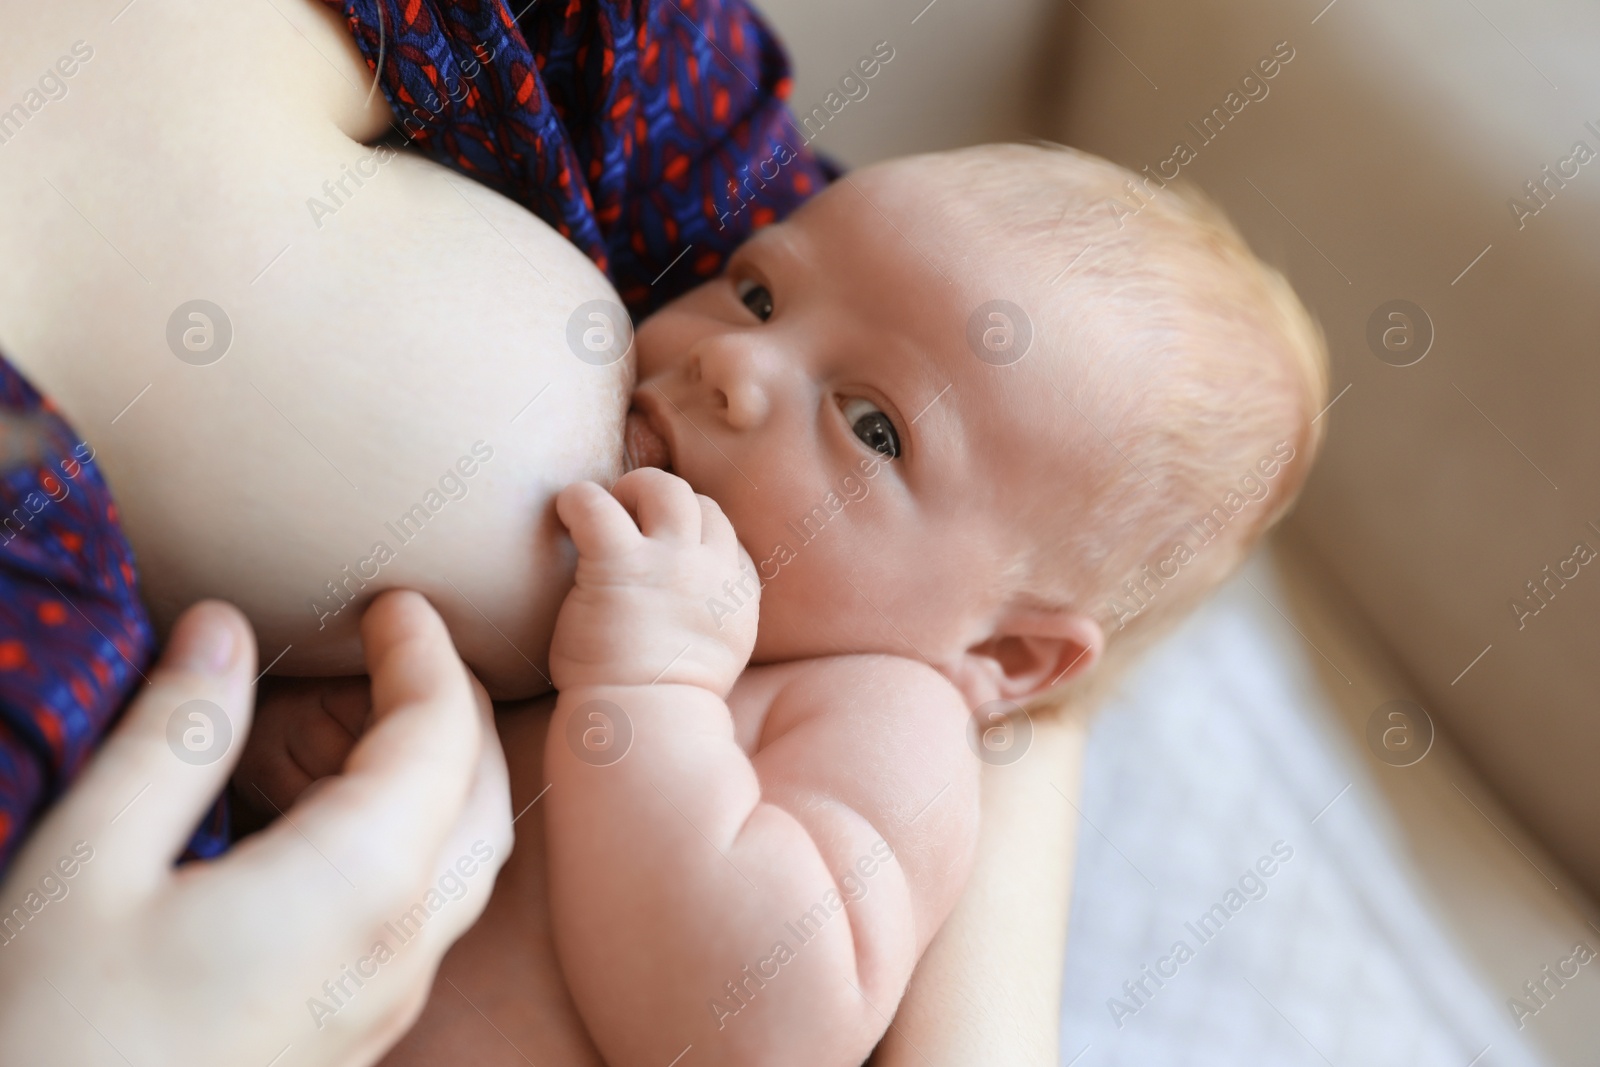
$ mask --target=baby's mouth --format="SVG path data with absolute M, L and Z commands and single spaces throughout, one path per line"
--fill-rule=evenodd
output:
M 644 467 L 652 467 L 671 471 L 671 456 L 666 440 L 658 433 L 645 413 L 635 407 L 627 412 L 624 439 L 626 469 L 630 471 Z

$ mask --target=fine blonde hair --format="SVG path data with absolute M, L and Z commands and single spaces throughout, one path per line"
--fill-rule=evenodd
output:
M 1025 517 L 1049 532 L 1011 567 L 1017 600 L 1090 614 L 1108 637 L 1105 658 L 1084 680 L 1045 694 L 1047 703 L 1101 692 L 1128 662 L 1234 572 L 1260 537 L 1291 509 L 1322 441 L 1321 414 L 1328 390 L 1327 347 L 1323 332 L 1282 274 L 1258 259 L 1220 209 L 1187 183 L 1153 181 L 1102 159 L 1060 145 L 1003 143 L 937 154 L 939 209 L 980 247 L 1000 247 L 1038 279 L 1027 287 L 1044 358 L 1064 361 L 1062 418 L 1073 444 L 1057 463 L 1088 488 L 1069 501 L 1042 494 Z M 1180 565 L 1173 556 L 1180 541 L 1193 549 Z

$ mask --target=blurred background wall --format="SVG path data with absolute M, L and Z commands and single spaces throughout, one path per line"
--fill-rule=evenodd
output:
M 793 57 L 799 57 L 790 103 L 796 114 L 807 114 L 880 40 L 894 48 L 894 58 L 871 83 L 868 97 L 850 104 L 819 134 L 813 146 L 848 166 L 861 166 L 889 157 L 993 141 L 1041 136 L 1060 84 L 1069 6 L 1040 0 L 995 0 L 978 4 L 967 0 L 868 0 L 756 0 Z

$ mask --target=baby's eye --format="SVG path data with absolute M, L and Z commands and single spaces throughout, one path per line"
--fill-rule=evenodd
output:
M 744 279 L 739 282 L 736 288 L 737 294 L 744 305 L 764 323 L 772 316 L 774 305 L 772 295 L 766 287 L 750 279 Z
M 858 438 L 869 447 L 891 459 L 898 458 L 901 453 L 901 445 L 896 429 L 888 416 L 871 402 L 862 398 L 846 398 L 841 400 L 840 405 L 845 418 Z

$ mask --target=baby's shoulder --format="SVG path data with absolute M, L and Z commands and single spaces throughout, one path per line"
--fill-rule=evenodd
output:
M 796 665 L 797 675 L 813 685 L 846 687 L 862 698 L 880 701 L 901 699 L 949 698 L 959 704 L 961 697 L 955 686 L 932 666 L 919 660 L 900 656 L 876 653 L 827 656 L 800 661 Z
M 884 654 L 852 654 L 821 657 L 753 667 L 742 675 L 731 700 L 760 707 L 766 737 L 816 718 L 850 717 L 858 729 L 879 725 L 885 727 L 906 720 L 965 720 L 970 717 L 962 697 L 954 685 L 930 665 L 914 659 Z

